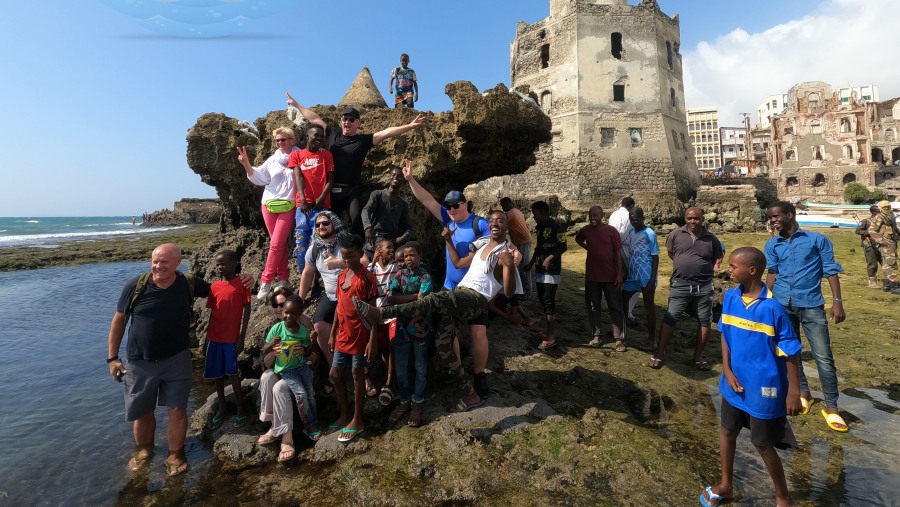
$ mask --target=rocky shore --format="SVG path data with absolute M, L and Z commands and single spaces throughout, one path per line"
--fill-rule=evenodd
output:
M 211 494 L 232 496 L 242 504 L 275 504 L 362 505 L 418 506 L 423 505 L 693 505 L 701 486 L 718 478 L 716 387 L 721 368 L 717 334 L 706 351 L 714 371 L 700 372 L 690 365 L 694 322 L 687 320 L 679 324 L 664 369 L 657 371 L 645 367 L 650 354 L 637 349 L 649 341 L 644 326 L 629 330 L 629 351 L 617 354 L 610 343 L 598 349 L 589 347 L 581 287 L 585 253 L 573 244 L 564 257 L 563 283 L 559 293 L 560 346 L 546 354 L 537 351 L 537 330 L 519 333 L 494 320 L 490 327 L 489 381 L 493 392 L 484 407 L 459 415 L 448 410 L 457 398 L 454 381 L 432 373 L 422 428 L 388 425 L 388 409 L 369 399 L 365 410 L 366 430 L 357 441 L 343 446 L 330 434 L 314 445 L 297 431 L 295 439 L 301 443 L 299 459 L 284 466 L 274 464 L 275 451 L 256 445 L 255 439 L 266 427 L 256 422 L 242 429 L 232 429 L 229 419 L 219 430 L 208 425 L 215 410 L 215 394 L 192 414 L 191 433 L 208 442 L 216 456 L 197 488 L 172 499 L 189 502 Z M 841 503 L 845 471 L 842 460 L 823 462 L 815 449 L 822 447 L 864 459 L 866 426 L 900 411 L 870 397 L 880 391 L 890 400 L 900 401 L 900 391 L 893 379 L 900 352 L 900 327 L 889 311 L 895 297 L 865 288 L 865 270 L 857 239 L 850 231 L 828 231 L 847 274 L 842 277 L 848 321 L 831 329 L 844 400 L 872 399 L 880 411 L 868 422 L 862 412 L 845 411 L 852 432 L 845 436 L 830 431 L 816 413 L 791 420 L 803 448 L 785 456 L 793 491 L 801 506 L 823 505 L 818 488 L 828 484 L 829 505 Z M 745 465 L 737 484 L 737 505 L 764 503 L 771 497 L 771 484 L 748 442 L 738 450 Z M 730 245 L 763 245 L 767 234 L 722 234 L 721 239 Z M 319 395 L 320 420 L 327 424 L 338 416 L 333 397 Z M 657 291 L 657 318 L 661 318 L 668 292 L 665 282 Z M 667 280 L 671 273 L 671 261 L 662 256 L 659 279 Z M 244 382 L 250 405 L 255 408 L 255 379 Z M 716 283 L 720 291 L 732 286 L 723 273 Z M 540 311 L 534 300 L 524 304 L 532 314 Z M 262 331 L 248 334 L 248 342 L 258 340 Z M 643 319 L 642 305 L 638 305 L 636 316 Z M 871 332 L 856 333 L 862 324 Z M 270 316 L 268 308 L 253 307 Z
M 151 251 L 158 244 L 172 242 L 181 245 L 186 259 L 198 248 L 204 246 L 215 236 L 218 227 L 211 225 L 190 225 L 182 229 L 162 231 L 158 233 L 149 232 L 141 235 L 122 238 L 67 242 L 53 248 L 39 247 L 17 247 L 0 249 L 0 272 L 49 267 L 104 262 L 137 261 L 149 261 Z

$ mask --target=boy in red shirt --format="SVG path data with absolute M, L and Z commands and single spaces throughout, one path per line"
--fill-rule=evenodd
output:
M 295 235 L 296 240 L 295 253 L 299 269 L 302 273 L 305 264 L 305 254 L 309 244 L 316 217 L 322 209 L 331 209 L 330 195 L 333 182 L 334 166 L 332 154 L 328 150 L 322 149 L 325 141 L 324 129 L 317 125 L 311 124 L 307 129 L 307 141 L 306 148 L 291 153 L 287 166 L 292 169 L 296 188 Z
M 337 441 L 350 443 L 364 428 L 363 415 L 367 358 L 377 358 L 377 345 L 378 327 L 374 325 L 370 332 L 357 313 L 353 302 L 354 298 L 374 305 L 378 296 L 377 281 L 374 274 L 362 265 L 361 260 L 363 253 L 363 239 L 356 235 L 347 235 L 341 239 L 340 249 L 341 257 L 347 267 L 338 277 L 336 290 L 337 304 L 329 345 L 334 357 L 330 374 L 330 381 L 334 384 L 342 416 L 331 427 L 342 428 Z M 345 384 L 343 380 L 345 367 L 352 366 L 354 385 L 354 404 L 352 418 L 350 412 L 351 408 Z
M 211 310 L 206 339 L 205 364 L 204 379 L 215 379 L 218 401 L 218 410 L 212 421 L 213 429 L 220 426 L 226 414 L 225 377 L 227 376 L 233 388 L 237 406 L 237 414 L 233 426 L 237 428 L 244 425 L 246 417 L 243 412 L 243 395 L 237 365 L 237 357 L 243 349 L 250 313 L 250 293 L 236 273 L 238 257 L 234 251 L 224 249 L 215 256 L 215 271 L 222 278 L 211 285 L 207 305 Z

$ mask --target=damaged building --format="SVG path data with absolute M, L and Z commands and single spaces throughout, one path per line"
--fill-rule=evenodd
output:
M 498 193 L 525 201 L 535 197 L 556 195 L 564 208 L 583 210 L 596 203 L 613 207 L 623 196 L 634 195 L 642 202 L 688 200 L 696 191 L 700 180 L 686 128 L 679 17 L 663 14 L 655 0 L 644 0 L 632 6 L 625 0 L 550 0 L 550 16 L 533 24 L 519 22 L 510 50 L 512 89 L 532 96 L 552 121 L 552 141 L 537 149 L 537 162 L 523 174 L 492 178 L 468 188 L 466 194 L 477 199 L 494 198 Z
M 892 186 L 897 173 L 888 158 L 897 146 L 894 123 L 895 111 L 896 99 L 883 103 L 867 102 L 854 92 L 848 97 L 844 97 L 840 89 L 834 89 L 827 83 L 816 81 L 797 84 L 787 92 L 787 105 L 782 112 L 772 117 L 770 129 L 769 158 L 774 168 L 771 175 L 775 181 L 779 194 L 782 198 L 838 203 L 843 202 L 845 185 L 856 182 L 870 188 Z M 898 191 L 887 192 L 896 196 Z M 900 159 L 900 149 L 895 153 Z

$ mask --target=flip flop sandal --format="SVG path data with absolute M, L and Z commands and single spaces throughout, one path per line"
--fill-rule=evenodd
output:
M 717 494 L 713 492 L 711 486 L 707 486 L 704 491 L 700 492 L 699 498 L 700 504 L 706 507 L 716 507 L 725 502 L 731 500 L 731 498 L 722 496 Z
M 542 351 L 555 347 L 557 345 L 557 341 L 555 340 L 544 340 L 539 344 L 538 349 Z
M 133 455 L 127 466 L 130 471 L 135 472 L 139 471 L 147 465 L 154 454 L 154 444 L 149 444 L 147 445 L 142 445 L 136 446 L 133 452 Z
M 596 348 L 598 348 L 602 346 L 602 341 L 599 337 L 595 337 L 588 342 L 588 346 Z
M 279 441 L 280 439 L 271 435 L 269 432 L 258 437 L 257 441 L 257 445 L 267 446 L 275 443 Z
M 342 430 L 344 426 L 341 426 L 336 423 L 332 423 L 327 426 L 325 433 L 328 434 L 335 432 L 333 431 Z
M 649 360 L 648 366 L 654 369 L 661 369 L 664 363 L 663 359 L 653 357 L 650 361 Z
M 245 426 L 248 416 L 236 416 L 232 426 L 235 428 L 241 428 Z
M 286 444 L 282 443 L 281 448 L 279 454 L 277 458 L 277 462 L 282 463 L 292 460 L 296 457 L 296 451 L 295 447 L 291 444 Z M 289 450 L 285 450 L 285 446 L 289 448 Z M 283 457 L 281 456 L 287 454 L 287 457 Z
M 384 386 L 381 390 L 378 396 L 378 400 L 381 405 L 385 406 L 389 406 L 396 398 L 396 397 L 392 390 L 388 386 Z
M 627 348 L 624 343 L 619 343 L 615 345 L 615 352 L 626 352 L 627 350 Z
M 186 461 L 182 461 L 173 463 L 166 461 L 165 463 L 166 473 L 167 477 L 175 477 L 182 474 L 186 473 L 189 469 L 189 465 Z
M 309 432 L 307 435 L 311 440 L 315 442 L 321 439 L 322 435 L 322 434 L 321 430 L 317 430 L 315 431 Z
M 810 413 L 810 409 L 812 404 L 814 403 L 814 399 L 803 398 L 801 395 L 800 400 L 802 408 L 798 415 L 806 415 Z
M 702 359 L 698 361 L 694 361 L 694 364 L 697 369 L 701 371 L 707 371 L 711 370 L 711 366 L 709 362 L 704 359 Z
M 342 428 L 339 436 L 338 436 L 337 440 L 342 443 L 348 443 L 352 441 L 357 438 L 362 430 Z
M 836 413 L 829 413 L 823 408 L 821 411 L 822 416 L 824 417 L 829 428 L 835 431 L 845 433 L 849 431 L 849 428 L 846 422 L 840 414 Z M 842 425 L 844 427 L 839 427 L 838 424 Z
M 483 406 L 485 402 L 483 398 L 477 402 L 470 404 L 466 404 L 461 398 L 453 411 L 459 413 L 463 412 L 467 412 L 476 408 Z
M 220 418 L 216 416 L 214 416 L 211 421 L 210 428 L 211 430 L 215 430 L 219 429 L 222 425 L 225 417 L 224 416 Z

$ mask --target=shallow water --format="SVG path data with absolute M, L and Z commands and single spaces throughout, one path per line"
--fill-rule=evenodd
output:
M 131 427 L 124 419 L 124 405 L 121 386 L 110 379 L 105 361 L 109 323 L 124 281 L 149 268 L 146 262 L 87 265 L 5 273 L 0 273 L 0 422 L 0 503 L 11 505 L 95 505 L 116 503 L 119 492 L 132 477 L 125 467 L 133 446 Z M 157 476 L 161 488 L 165 444 L 164 435 L 157 431 L 157 453 L 150 482 Z M 190 461 L 199 463 L 210 458 L 211 452 L 194 439 L 189 439 L 186 445 Z M 194 393 L 191 400 L 192 408 L 197 402 L 199 393 Z

